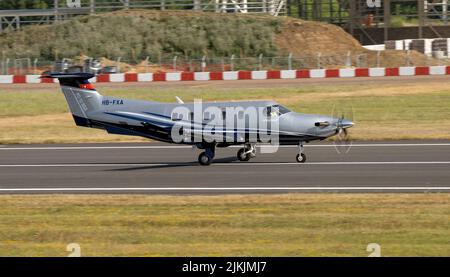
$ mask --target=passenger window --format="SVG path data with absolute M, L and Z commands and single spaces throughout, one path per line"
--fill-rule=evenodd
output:
M 172 114 L 171 118 L 173 122 L 174 121 L 179 121 L 183 119 L 183 114 L 173 113 Z
M 270 117 L 270 115 L 271 107 L 265 107 L 263 111 L 263 113 L 266 117 Z

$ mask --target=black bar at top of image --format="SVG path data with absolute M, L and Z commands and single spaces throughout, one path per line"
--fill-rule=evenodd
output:
M 43 274 L 61 276 L 87 274 L 110 274 L 129 276 L 137 275 L 142 276 L 160 276 L 169 274 L 177 276 L 270 276 L 274 275 L 285 276 L 312 276 L 309 274 L 326 274 L 332 276 L 338 276 L 335 274 L 348 274 L 363 276 L 386 273 L 397 274 L 404 273 L 425 274 L 439 274 L 446 277 L 450 272 L 450 258 L 444 258 L 258 258 L 252 258 L 225 257 L 221 258 L 0 258 L 0 276 L 7 276 L 12 273 L 16 274 L 21 273 L 26 276 Z M 215 265 L 214 272 L 210 272 L 212 265 Z

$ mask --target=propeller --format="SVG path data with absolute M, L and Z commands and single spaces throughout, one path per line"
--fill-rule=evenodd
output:
M 343 104 L 339 103 L 333 105 L 332 113 L 332 117 L 339 119 L 333 124 L 336 129 L 336 134 L 335 139 L 333 142 L 335 150 L 339 154 L 346 154 L 350 151 L 352 144 L 352 140 L 348 129 L 354 125 L 354 110 L 352 105 L 347 103 Z

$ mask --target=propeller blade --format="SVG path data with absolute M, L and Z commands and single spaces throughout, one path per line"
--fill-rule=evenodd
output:
M 352 105 L 345 102 L 341 102 L 334 103 L 331 116 L 338 119 L 336 123 L 336 134 L 335 139 L 333 143 L 336 151 L 339 154 L 345 154 L 349 152 L 352 144 L 352 140 L 348 128 L 351 127 L 351 122 L 354 122 L 354 110 Z

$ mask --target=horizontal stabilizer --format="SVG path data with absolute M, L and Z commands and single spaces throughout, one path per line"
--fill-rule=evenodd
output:
M 43 75 L 39 78 L 56 78 L 58 79 L 61 86 L 66 86 L 91 90 L 95 90 L 95 88 L 89 83 L 89 79 L 90 79 L 96 76 L 95 75 L 91 73 L 52 73 L 45 75 Z
M 46 75 L 43 75 L 39 78 L 49 78 L 68 79 L 77 79 L 86 80 L 95 77 L 95 75 L 91 73 L 50 73 Z

